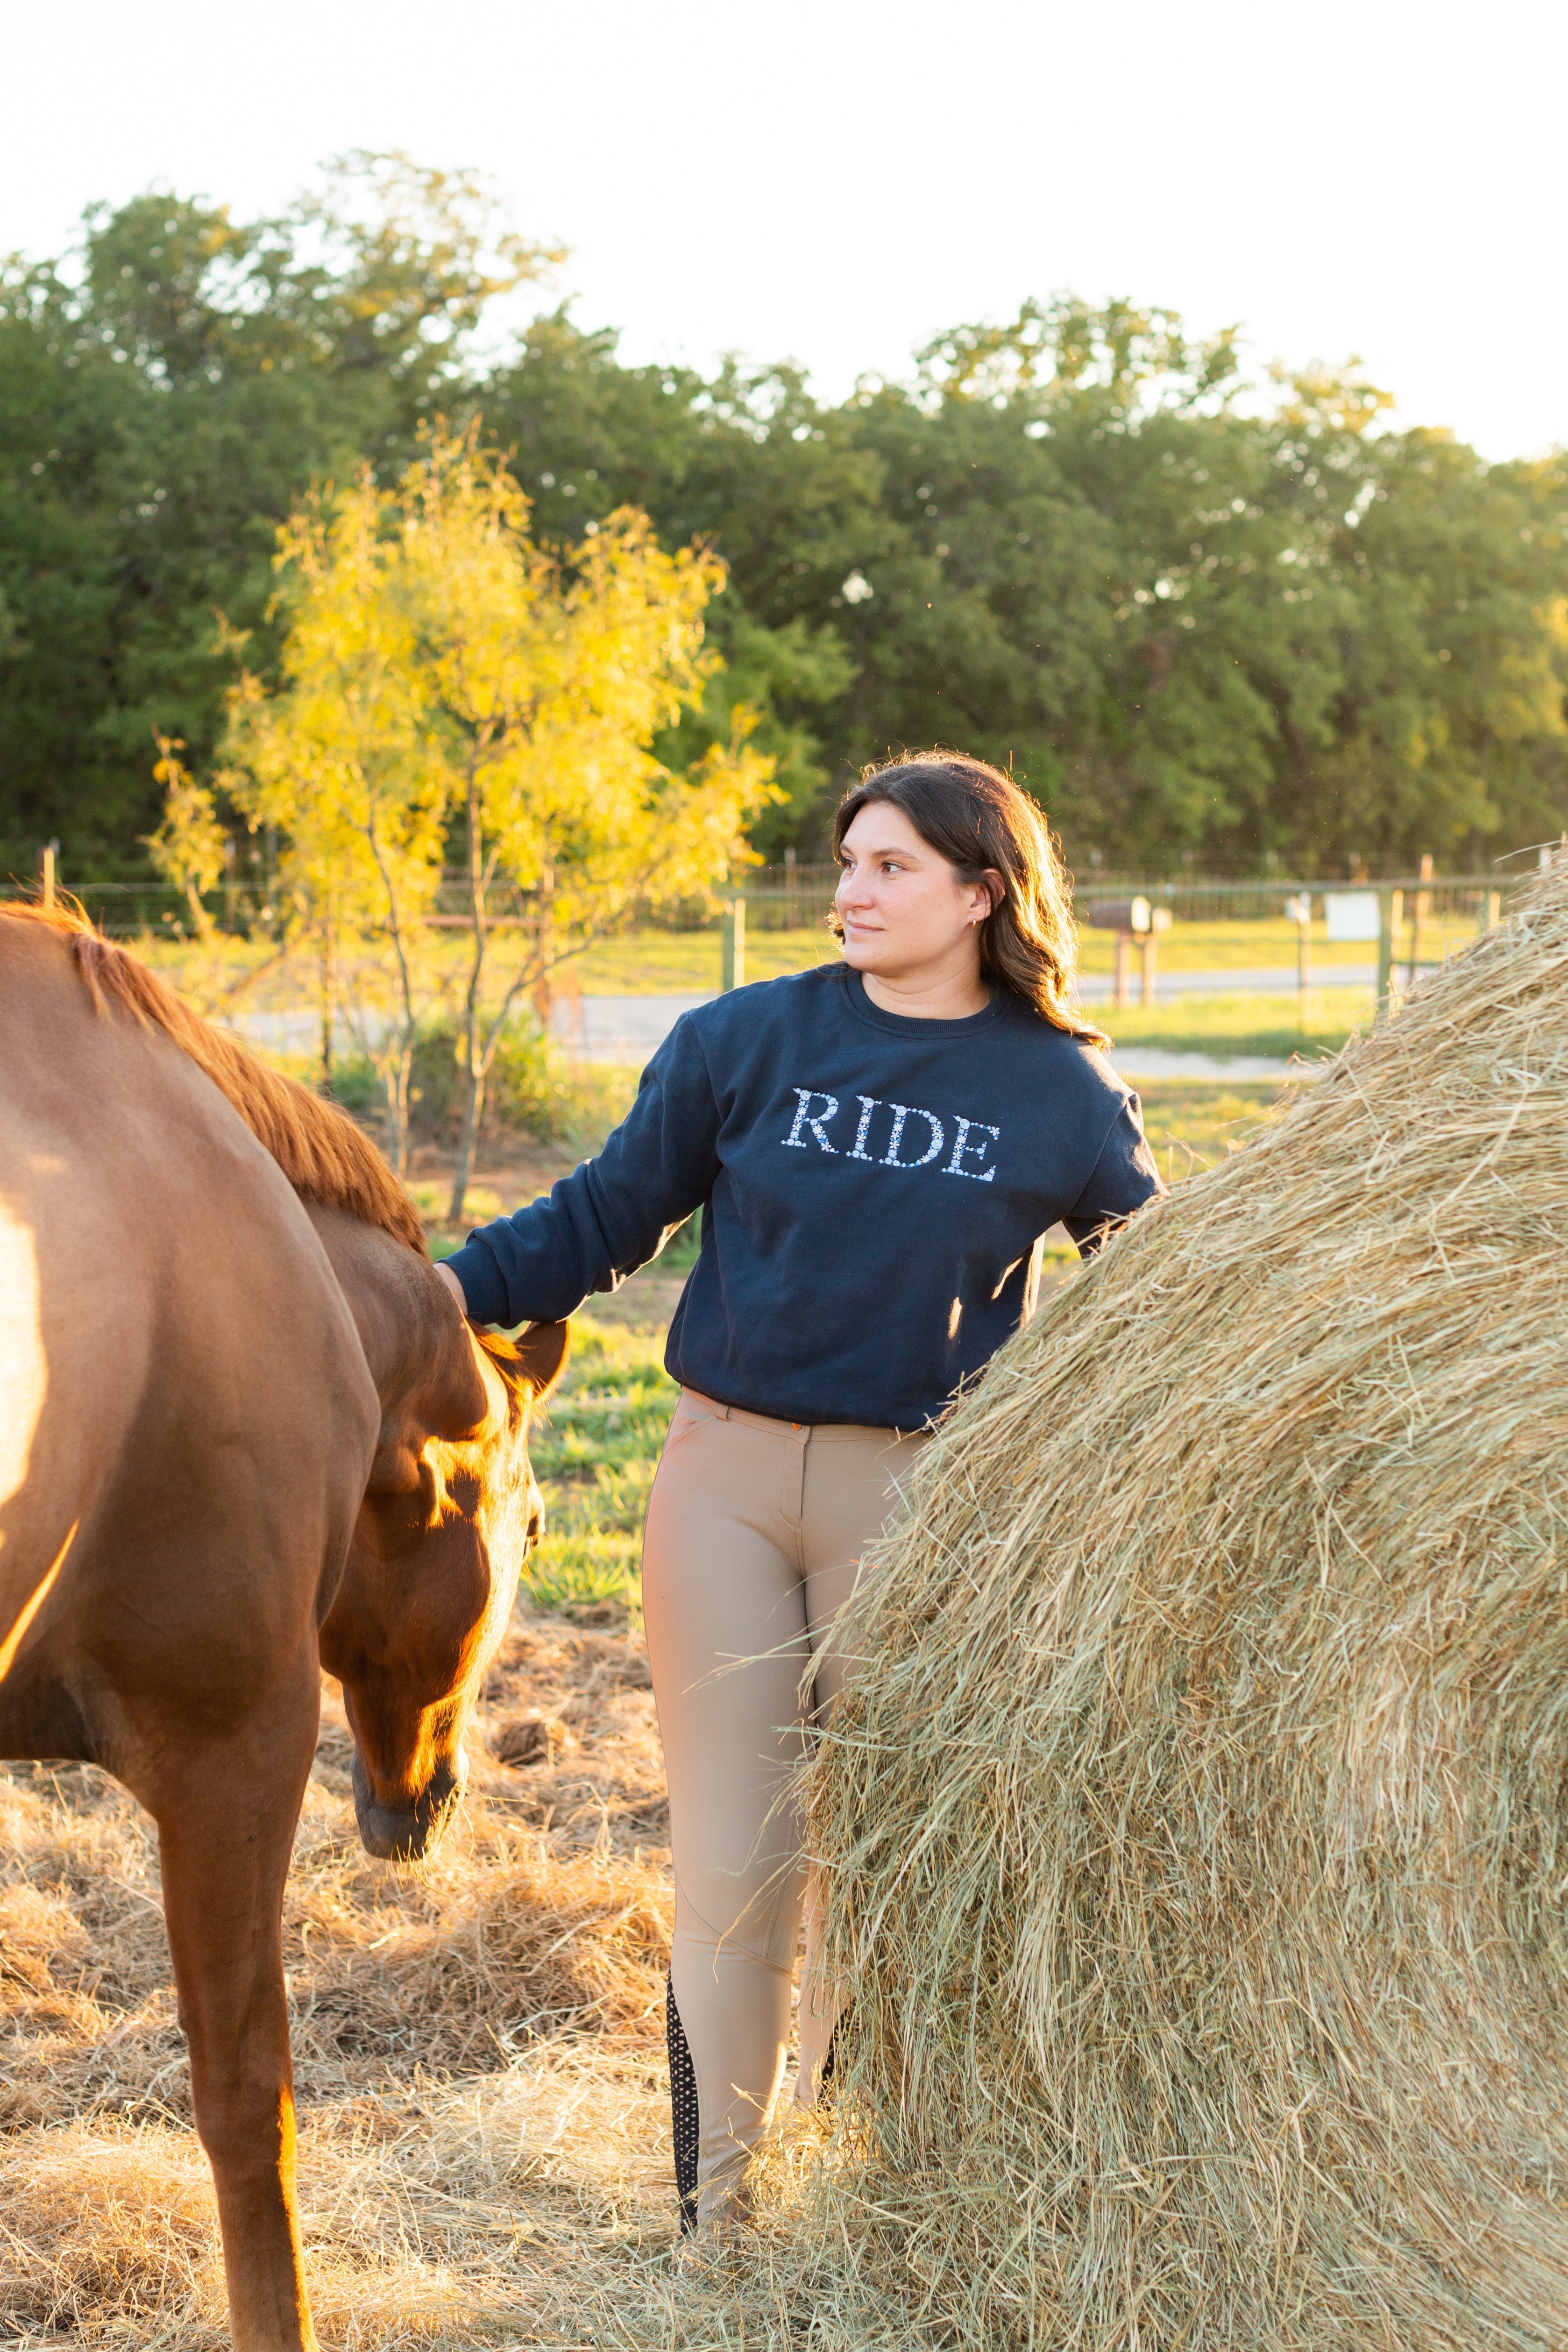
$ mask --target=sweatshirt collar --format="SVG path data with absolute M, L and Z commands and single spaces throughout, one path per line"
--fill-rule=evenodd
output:
M 841 966 L 850 1011 L 867 1025 L 889 1036 L 960 1041 L 997 1022 L 1004 1011 L 1005 991 L 994 988 L 989 1003 L 978 1013 L 956 1019 L 936 1019 L 906 1016 L 886 1013 L 869 999 L 861 972 L 848 966 Z

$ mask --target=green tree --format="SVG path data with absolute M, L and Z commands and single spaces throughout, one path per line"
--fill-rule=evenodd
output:
M 79 251 L 59 266 L 11 261 L 0 268 L 0 580 L 11 648 L 0 672 L 0 833 L 15 841 L 58 831 L 69 856 L 112 865 L 154 816 L 143 751 L 150 727 L 183 737 L 200 768 L 215 744 L 230 671 L 217 614 L 251 632 L 263 660 L 277 652 L 267 623 L 274 532 L 314 479 L 350 478 L 364 458 L 406 464 L 420 425 L 459 377 L 466 340 L 491 299 L 544 271 L 553 257 L 513 234 L 473 179 L 419 170 L 403 158 L 353 155 L 328 172 L 321 189 L 278 219 L 236 224 L 225 209 L 156 194 L 88 214 Z
M 674 772 L 729 741 L 737 702 L 783 791 L 750 820 L 758 848 L 821 850 L 834 792 L 865 761 L 904 745 L 957 740 L 1012 764 L 1061 827 L 1072 864 L 1239 866 L 1486 858 L 1568 821 L 1562 614 L 1568 593 L 1563 462 L 1494 467 L 1440 434 L 1389 431 L 1384 397 L 1347 370 L 1248 383 L 1231 335 L 1193 341 L 1171 313 L 1062 299 L 936 338 L 904 383 L 866 382 L 844 403 L 818 403 L 796 369 L 626 367 L 613 341 L 555 311 L 480 348 L 475 335 L 497 298 L 547 267 L 465 182 L 361 157 L 279 221 L 237 225 L 220 208 L 158 195 L 89 218 L 80 251 L 59 267 L 11 265 L 0 288 L 0 827 L 15 866 L 58 832 L 68 862 L 129 863 L 158 819 L 143 756 L 149 727 L 182 739 L 204 773 L 228 674 L 214 612 L 249 634 L 251 668 L 277 681 L 283 606 L 270 609 L 273 533 L 313 483 L 398 479 L 433 415 L 484 419 L 528 500 L 539 547 L 574 548 L 627 507 L 646 515 L 665 551 L 703 544 L 727 571 L 706 626 L 723 664 L 653 749 Z

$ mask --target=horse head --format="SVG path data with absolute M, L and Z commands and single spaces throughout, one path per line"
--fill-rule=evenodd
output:
M 514 1343 L 476 1335 L 442 1297 L 423 1304 L 421 1345 L 381 1356 L 402 1370 L 381 1372 L 382 1436 L 340 1584 L 319 1631 L 321 1664 L 340 1681 L 355 1745 L 353 1781 L 358 1826 L 368 1852 L 382 1859 L 413 1860 L 433 1851 L 462 1797 L 466 1768 L 461 1739 L 476 1695 L 504 1632 L 525 1556 L 542 1530 L 542 1505 L 528 1458 L 529 1416 L 558 1379 L 567 1358 L 569 1333 L 565 1324 L 532 1325 Z

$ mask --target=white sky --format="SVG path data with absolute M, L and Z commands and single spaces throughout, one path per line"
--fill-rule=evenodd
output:
M 1568 8 L 1534 0 L 1323 0 L 1312 11 L 1259 0 L 1124 0 L 1116 8 L 1054 0 L 797 0 L 763 9 L 741 0 L 601 0 L 577 7 L 487 0 L 445 10 L 398 0 L 275 0 L 249 9 L 187 0 L 75 0 L 57 8 L 0 0 L 6 107 L 0 156 L 0 248 L 57 251 L 89 199 L 120 200 L 156 181 L 229 203 L 241 216 L 281 205 L 323 157 L 353 146 L 407 148 L 421 162 L 486 169 L 511 196 L 519 227 L 573 248 L 561 279 L 581 324 L 620 326 L 629 358 L 795 357 L 834 398 L 864 369 L 903 373 L 915 345 L 957 320 L 1010 316 L 1022 297 L 1066 289 L 1173 306 L 1198 331 L 1241 320 L 1253 361 L 1361 358 L 1410 421 L 1448 425 L 1499 458 L 1568 441 L 1568 303 L 1562 299 Z

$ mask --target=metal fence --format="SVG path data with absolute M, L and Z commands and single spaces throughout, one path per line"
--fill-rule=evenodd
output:
M 1193 877 L 1177 881 L 1157 877 L 1097 872 L 1077 877 L 1074 908 L 1081 921 L 1092 924 L 1097 908 L 1124 902 L 1133 896 L 1144 896 L 1182 922 L 1252 921 L 1284 918 L 1287 899 L 1310 897 L 1314 916 L 1323 913 L 1323 898 L 1330 894 L 1400 891 L 1408 898 L 1422 896 L 1431 917 L 1479 919 L 1491 893 L 1500 892 L 1504 900 L 1531 878 L 1530 873 L 1497 872 L 1482 876 L 1443 877 L 1416 874 L 1365 880 L 1274 877 L 1231 881 Z
M 1497 871 L 1479 876 L 1379 876 L 1375 881 L 1279 876 L 1237 879 L 1187 876 L 1181 877 L 1101 869 L 1077 875 L 1073 899 L 1080 920 L 1092 925 L 1097 910 L 1141 895 L 1181 922 L 1248 921 L 1284 918 L 1287 899 L 1310 895 L 1315 915 L 1321 915 L 1325 893 L 1394 889 L 1425 896 L 1430 916 L 1479 919 L 1491 891 L 1508 895 L 1530 878 L 1529 873 Z M 819 926 L 831 908 L 840 872 L 827 862 L 754 868 L 733 894 L 745 898 L 747 926 L 755 931 Z
M 1310 895 L 1314 915 L 1322 915 L 1324 894 L 1362 889 L 1420 894 L 1432 919 L 1479 919 L 1492 891 L 1506 899 L 1531 877 L 1533 866 L 1525 871 L 1499 869 L 1484 875 L 1381 877 L 1366 881 L 1280 876 L 1238 879 L 1092 869 L 1076 877 L 1073 902 L 1081 923 L 1092 927 L 1098 911 L 1141 895 L 1181 922 L 1253 921 L 1284 917 L 1287 898 Z M 753 867 L 724 897 L 744 898 L 748 929 L 766 931 L 819 929 L 831 910 L 840 872 L 825 861 Z M 182 891 L 152 882 L 79 881 L 63 872 L 56 874 L 57 889 L 79 900 L 93 921 L 110 936 L 178 935 L 191 927 L 191 908 Z M 272 911 L 245 887 L 210 893 L 204 905 L 219 928 L 242 931 L 271 927 Z M 494 890 L 490 898 L 490 920 L 503 929 L 533 920 L 530 892 Z M 462 880 L 450 875 L 440 894 L 434 920 L 444 928 L 465 921 Z M 713 906 L 695 903 L 684 911 L 653 919 L 661 928 L 709 930 L 718 919 Z M 37 887 L 14 880 L 0 884 L 0 898 L 35 895 Z
M 166 885 L 120 882 L 77 882 L 57 874 L 55 886 L 60 894 L 79 903 L 98 928 L 109 936 L 135 937 L 149 931 L 174 934 L 191 926 L 191 910 L 183 893 Z M 0 898 L 37 898 L 39 886 L 10 880 L 0 886 Z M 220 924 L 226 919 L 224 893 L 212 893 L 205 904 Z M 236 926 L 248 928 L 249 908 L 235 908 L 230 901 Z

